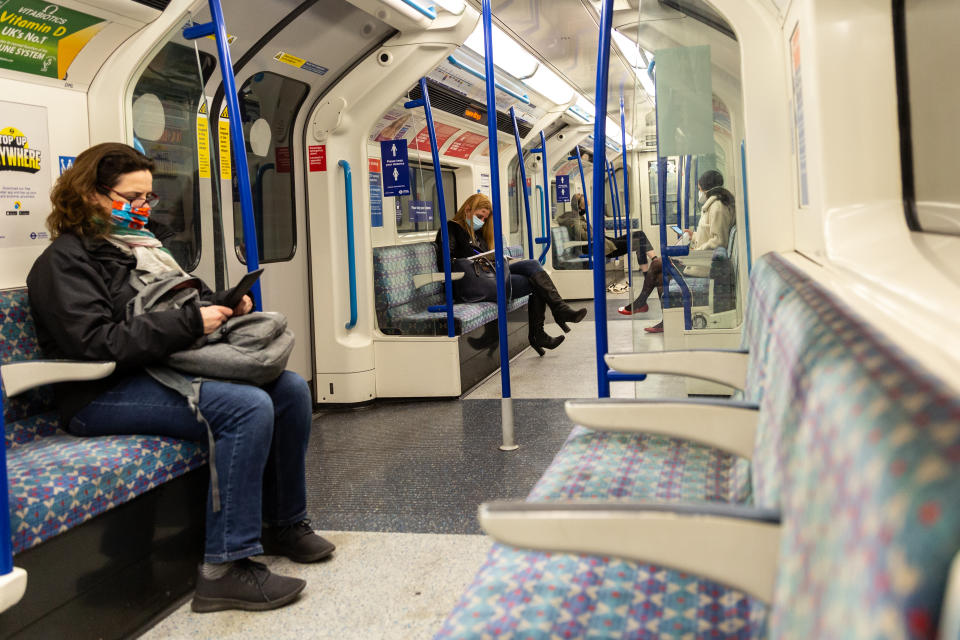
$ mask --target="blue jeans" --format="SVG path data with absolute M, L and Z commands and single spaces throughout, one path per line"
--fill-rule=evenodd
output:
M 511 289 L 512 298 L 516 299 L 532 293 L 532 287 L 529 280 L 536 272 L 544 270 L 537 260 L 529 259 L 523 260 L 511 261 L 509 267 L 510 271 Z
M 263 524 L 282 526 L 296 523 L 306 518 L 305 458 L 312 420 L 312 401 L 308 385 L 303 378 L 291 371 L 285 371 L 277 380 L 262 387 L 218 381 L 205 381 L 202 385 L 199 405 L 214 434 L 221 506 L 220 512 L 214 512 L 209 491 L 207 500 L 205 562 L 221 563 L 263 553 L 260 537 Z M 131 434 L 164 436 L 207 443 L 206 428 L 195 419 L 183 396 L 157 382 L 144 372 L 130 376 L 80 410 L 70 422 L 67 431 L 78 436 Z

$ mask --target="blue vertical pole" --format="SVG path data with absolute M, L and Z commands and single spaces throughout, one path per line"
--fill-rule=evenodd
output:
M 690 228 L 689 220 L 690 200 L 690 186 L 691 162 L 692 156 L 687 154 L 684 161 L 684 199 L 683 204 L 684 208 L 683 223 L 683 228 L 686 229 Z
M 682 193 L 683 182 L 681 179 L 681 169 L 680 165 L 684 159 L 681 155 L 677 160 L 677 185 L 676 208 L 676 224 L 679 225 L 682 221 L 681 217 Z
M 482 11 L 486 76 L 486 104 L 488 116 L 488 138 L 494 227 L 496 267 L 498 275 L 504 273 L 505 266 L 501 214 L 498 146 L 495 89 L 495 81 L 492 42 L 492 24 L 490 0 L 483 0 Z M 513 418 L 509 364 L 509 351 L 506 316 L 506 295 L 504 279 L 497 276 L 498 324 L 502 395 L 501 412 L 503 436 L 502 450 L 512 450 L 518 448 L 513 439 Z
M 12 548 L 12 540 L 10 526 L 9 491 L 6 457 L 6 453 L 0 465 L 0 490 L 2 494 L 0 498 L 0 535 L 0 575 L 6 575 L 11 573 L 13 569 Z M 3 403 L 0 401 L 0 428 L 5 428 L 3 412 Z
M 593 235 L 591 229 L 589 206 L 587 196 L 587 191 L 584 174 L 581 153 L 578 144 L 575 148 L 576 156 L 571 156 L 567 159 L 576 159 L 578 162 L 579 172 L 581 179 L 582 191 L 584 198 L 584 215 L 587 228 L 588 237 L 592 238 Z M 593 259 L 591 251 L 586 251 L 589 258 L 588 263 L 591 269 L 593 266 Z M 597 171 L 596 166 L 593 170 Z
M 698 187 L 699 177 L 699 156 L 697 156 L 694 161 L 694 166 L 693 171 L 694 175 L 692 184 Z M 699 206 L 699 202 L 694 208 L 696 213 L 696 206 Z M 694 222 L 694 226 L 696 226 L 696 219 Z M 696 218 L 696 215 L 693 216 Z
M 749 208 L 748 199 L 745 139 L 741 143 L 742 182 L 743 186 L 744 216 L 744 225 L 746 229 L 745 238 L 746 236 L 746 246 L 748 269 L 748 275 L 752 269 L 751 241 L 749 219 Z M 732 247 L 728 249 L 732 250 Z
M 245 143 L 232 61 L 227 38 L 227 33 L 220 0 L 207 0 L 212 18 L 210 23 L 195 25 L 184 30 L 184 38 L 189 39 L 213 35 L 216 42 L 228 113 L 234 166 L 238 181 L 246 262 L 248 271 L 259 269 L 258 249 L 251 188 Z M 251 290 L 255 310 L 262 310 L 262 304 L 259 280 Z
M 425 78 L 420 79 L 421 99 L 407 102 L 404 106 L 409 109 L 423 107 L 425 113 L 434 169 L 437 193 L 439 201 L 438 206 L 442 245 L 444 272 L 445 278 L 444 282 L 445 302 L 443 306 L 447 317 L 447 331 L 448 337 L 454 337 L 455 333 L 450 252 L 442 175 L 439 154 L 427 84 Z
M 622 154 L 622 158 L 624 178 L 625 183 L 624 188 L 624 198 L 625 220 L 628 236 L 627 245 L 628 249 L 627 256 L 628 278 L 628 284 L 632 289 L 632 254 L 633 250 L 632 243 L 632 226 L 631 213 L 629 205 L 629 176 L 627 160 L 627 149 L 625 127 L 625 117 L 624 100 L 622 96 L 620 98 L 620 111 Z
M 550 250 L 552 242 L 552 236 L 551 207 L 549 181 L 549 176 L 547 164 L 547 155 L 545 137 L 542 130 L 539 133 L 541 143 L 539 147 L 532 150 L 533 153 L 542 153 L 543 186 L 541 196 L 543 237 L 541 239 L 545 245 L 538 262 L 544 264 L 546 255 Z
M 604 205 L 603 172 L 597 164 L 603 162 L 605 157 L 605 127 L 606 119 L 610 48 L 613 8 L 613 0 L 603 0 L 601 6 L 597 63 L 594 138 L 594 162 L 593 185 L 594 211 L 594 229 L 603 229 L 603 211 Z M 605 270 L 604 235 L 598 231 L 593 234 L 594 296 L 597 371 L 598 379 L 598 398 L 610 397 L 610 381 L 608 375 L 608 368 L 604 359 L 608 349 Z
M 534 247 L 531 217 L 525 170 L 525 166 L 521 141 L 514 107 L 510 106 L 510 111 L 514 132 L 522 183 L 521 187 L 523 195 L 523 200 L 525 208 L 529 255 L 530 259 L 534 259 Z
M 605 167 L 608 185 L 611 197 L 611 208 L 614 220 L 614 233 L 618 236 L 620 231 L 618 206 L 617 196 L 615 192 L 612 163 L 605 161 Z
M 615 168 L 611 161 L 610 166 L 610 173 L 612 182 L 614 203 L 616 207 L 616 222 L 619 236 L 620 229 L 622 229 L 623 219 L 622 211 L 620 206 L 619 191 L 619 187 L 615 172 Z

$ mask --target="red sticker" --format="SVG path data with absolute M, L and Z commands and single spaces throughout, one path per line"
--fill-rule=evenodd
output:
M 308 163 L 310 172 L 326 171 L 326 152 L 325 145 L 312 145 L 308 147 Z
M 444 154 L 448 156 L 467 159 L 479 145 L 485 141 L 486 137 L 477 133 L 465 132 L 458 137 L 450 146 Z
M 374 158 L 368 158 L 368 171 L 372 173 L 377 173 L 381 172 L 381 163 L 380 159 Z
M 290 147 L 276 147 L 275 152 L 276 171 L 279 173 L 289 173 L 291 169 L 291 151 Z
M 448 139 L 459 130 L 457 127 L 441 123 L 436 122 L 434 123 L 438 149 L 442 148 Z M 412 145 L 414 149 L 422 151 L 431 151 L 427 127 L 424 127 L 417 135 Z

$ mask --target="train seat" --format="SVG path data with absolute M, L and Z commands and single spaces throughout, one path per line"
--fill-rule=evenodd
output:
M 436 272 L 436 252 L 432 241 L 402 245 L 376 247 L 373 252 L 375 304 L 379 329 L 385 334 L 418 336 L 431 335 L 446 335 L 446 312 L 430 312 L 427 307 L 444 304 L 444 286 L 442 282 L 431 282 L 420 287 L 415 285 L 414 276 Z M 497 304 L 490 302 L 454 304 L 455 335 L 463 336 L 497 319 Z M 508 301 L 507 313 L 525 306 L 528 298 L 526 296 Z M 505 247 L 505 252 L 512 257 L 522 257 L 522 249 L 518 247 Z
M 604 226 L 606 231 L 616 231 L 617 226 L 615 218 L 611 217 L 604 217 Z M 634 216 L 631 220 L 631 229 L 640 229 L 640 220 Z M 620 229 L 625 231 L 626 223 L 625 219 L 621 218 Z
M 960 443 L 955 421 L 960 409 L 958 393 L 907 358 L 827 291 L 781 259 L 767 255 L 754 268 L 779 272 L 782 281 L 752 279 L 745 339 L 754 348 L 770 347 L 767 364 L 748 373 L 749 389 L 759 390 L 759 412 L 768 414 L 758 425 L 752 464 L 751 506 L 722 505 L 731 468 L 687 443 L 651 436 L 599 434 L 616 441 L 605 448 L 579 441 L 584 433 L 577 427 L 525 503 L 481 508 L 481 520 L 498 541 L 437 637 L 477 638 L 504 633 L 542 637 L 933 637 L 950 565 L 960 546 L 960 475 L 952 473 Z M 645 545 L 645 529 L 656 515 L 649 501 L 659 502 L 668 515 L 677 496 L 702 517 L 735 520 L 757 535 L 731 536 L 733 551 L 698 556 L 700 564 L 683 571 L 664 568 L 663 544 Z M 700 575 L 729 576 L 744 565 L 762 566 L 767 577 L 750 595 Z M 575 500 L 592 497 L 594 505 L 551 504 L 549 513 L 531 503 Z M 632 516 L 620 536 L 603 534 Z M 777 362 L 776 349 L 791 351 L 790 363 Z M 675 455 L 665 455 L 660 441 L 671 443 Z M 614 512 L 607 506 L 611 500 L 626 503 Z M 688 540 L 713 536 L 706 528 Z M 546 551 L 523 551 L 505 542 Z M 776 366 L 780 375 L 765 375 Z
M 560 270 L 584 270 L 590 268 L 588 257 L 583 257 L 589 249 L 586 243 L 582 241 L 571 241 L 569 231 L 565 226 L 553 226 L 552 231 L 553 238 L 552 247 L 554 268 Z
M 727 247 L 715 247 L 711 256 L 708 275 L 702 277 L 690 274 L 690 270 L 681 275 L 691 293 L 691 307 L 706 307 L 709 314 L 716 314 L 736 309 L 736 288 L 739 265 L 739 250 L 737 246 L 737 228 L 735 224 L 730 230 Z M 681 289 L 678 282 L 671 279 L 668 286 L 668 307 L 673 308 L 681 308 L 683 304 Z
M 152 436 L 122 436 L 79 438 L 68 434 L 59 428 L 50 388 L 45 385 L 10 398 L 3 392 L 3 403 L 11 514 L 11 531 L 14 555 L 27 550 L 147 491 L 205 464 L 205 449 L 194 443 Z M 14 362 L 41 359 L 26 289 L 0 290 L 0 363 L 5 365 Z

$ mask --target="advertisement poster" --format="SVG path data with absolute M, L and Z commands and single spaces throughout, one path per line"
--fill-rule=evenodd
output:
M 105 24 L 103 19 L 46 2 L 37 0 L 0 0 L 0 67 L 50 78 L 65 79 L 69 67 L 78 53 Z
M 48 136 L 46 108 L 0 101 L 0 249 L 48 243 L 49 239 L 44 223 L 50 209 L 49 194 L 51 187 L 51 162 L 56 162 L 50 155 Z
M 460 130 L 456 127 L 442 123 L 434 122 L 438 150 L 443 147 L 447 140 Z M 413 148 L 422 151 L 431 151 L 431 147 L 427 127 L 424 127 L 416 136 L 413 143 Z
M 475 149 L 482 143 L 486 141 L 486 137 L 480 134 L 469 132 L 463 132 L 448 148 L 443 155 L 447 156 L 468 159 Z

